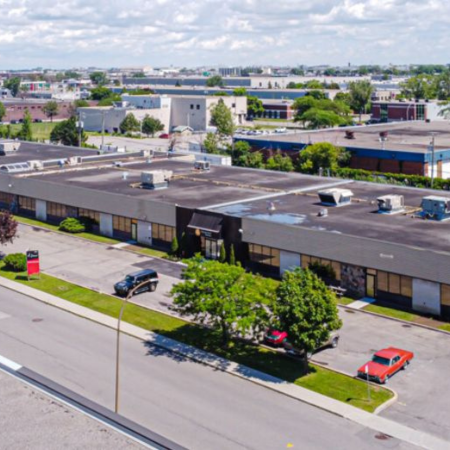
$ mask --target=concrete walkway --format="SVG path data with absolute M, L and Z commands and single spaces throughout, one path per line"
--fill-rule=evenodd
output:
M 361 309 L 375 302 L 376 300 L 372 298 L 366 297 L 359 300 L 353 302 L 347 305 L 346 306 L 350 308 L 357 309 Z
M 124 322 L 121 326 L 121 331 L 131 336 L 187 357 L 193 360 L 249 381 L 334 414 L 376 431 L 422 448 L 437 450 L 450 448 L 450 443 L 431 435 L 397 423 L 388 419 L 367 412 L 293 384 L 272 376 L 225 359 L 193 347 Z M 110 328 L 117 329 L 117 320 L 108 316 L 10 280 L 0 277 L 0 285 L 11 290 L 16 291 L 50 305 Z

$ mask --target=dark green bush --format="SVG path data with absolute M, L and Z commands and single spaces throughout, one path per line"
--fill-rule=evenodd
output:
M 308 268 L 314 273 L 322 280 L 327 282 L 336 279 L 336 275 L 335 271 L 331 265 L 329 264 L 322 264 L 318 262 L 312 262 L 314 263 L 310 263 Z
M 22 253 L 14 253 L 6 256 L 3 260 L 5 264 L 5 268 L 8 270 L 15 272 L 23 272 L 27 270 L 27 262 L 26 255 Z
M 61 222 L 59 226 L 59 230 L 74 234 L 77 233 L 81 233 L 85 231 L 85 225 L 79 220 L 75 218 L 66 218 Z

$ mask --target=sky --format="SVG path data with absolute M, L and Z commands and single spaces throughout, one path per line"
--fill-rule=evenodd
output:
M 55 68 L 89 67 L 160 67 L 172 65 L 176 67 L 270 65 L 331 65 L 449 63 L 450 33 L 450 1 L 443 0 L 148 0 L 0 0 L 0 69 L 20 69 L 36 67 Z

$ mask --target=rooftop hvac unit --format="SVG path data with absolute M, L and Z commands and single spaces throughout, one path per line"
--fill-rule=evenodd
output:
M 343 206 L 350 204 L 353 194 L 351 190 L 345 189 L 335 188 L 331 189 L 320 191 L 318 193 L 321 203 L 326 206 L 332 206 L 336 207 Z
M 157 189 L 163 189 L 168 187 L 169 182 L 173 175 L 173 171 L 160 170 L 155 171 L 147 171 L 141 173 L 141 179 L 142 187 L 148 189 L 156 190 Z
M 450 218 L 450 198 L 441 197 L 437 196 L 428 196 L 423 198 L 421 203 L 422 211 L 420 214 L 424 219 L 431 219 L 439 221 L 446 220 Z
M 18 151 L 20 147 L 20 142 L 2 142 L 4 143 L 0 143 L 0 155 L 5 155 Z
M 393 214 L 398 213 L 404 211 L 404 199 L 403 195 L 386 195 L 377 198 L 378 209 L 378 213 L 385 214 Z
M 194 164 L 194 166 L 195 170 L 204 171 L 209 171 L 210 169 L 210 162 L 208 161 L 196 161 Z
M 69 166 L 74 166 L 79 164 L 80 160 L 80 158 L 75 156 L 73 157 L 69 157 L 67 160 Z
M 31 160 L 33 161 L 28 161 L 29 167 L 30 165 L 31 170 L 42 170 L 44 167 L 43 162 L 38 160 Z

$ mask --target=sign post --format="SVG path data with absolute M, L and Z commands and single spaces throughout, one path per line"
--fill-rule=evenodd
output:
M 28 281 L 32 275 L 37 275 L 39 279 L 40 271 L 39 256 L 39 252 L 36 250 L 30 250 L 26 252 L 27 264 L 27 271 Z
M 367 364 L 365 367 L 365 371 L 367 379 L 368 398 L 368 401 L 371 402 L 370 384 L 369 381 L 369 368 Z

